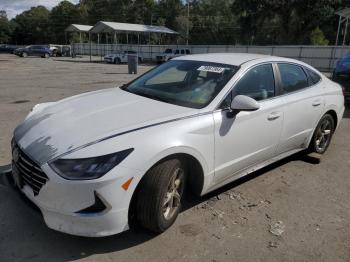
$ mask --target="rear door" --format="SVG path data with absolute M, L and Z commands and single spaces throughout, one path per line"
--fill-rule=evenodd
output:
M 285 103 L 283 111 L 284 111 L 284 121 L 280 144 L 277 151 L 278 154 L 286 152 L 295 149 L 305 148 L 310 137 L 323 111 L 324 103 L 324 99 L 322 95 L 323 89 L 323 83 L 320 76 L 315 72 L 300 65 L 289 63 L 278 63 L 277 65 L 283 96 Z M 314 80 L 311 75 L 311 72 L 314 73 Z
M 255 66 L 248 71 L 238 82 L 233 88 L 233 90 L 225 100 L 221 107 L 223 110 L 214 111 L 215 133 L 215 182 L 219 183 L 233 176 L 243 170 L 249 167 L 262 162 L 274 156 L 278 144 L 283 122 L 283 99 L 278 97 L 272 64 L 268 63 Z M 230 117 L 225 109 L 230 105 L 231 101 L 237 95 L 245 95 L 253 98 L 259 102 L 260 106 L 259 110 L 251 112 L 240 112 L 233 117 Z

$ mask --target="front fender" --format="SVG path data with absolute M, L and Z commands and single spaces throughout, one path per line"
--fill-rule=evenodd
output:
M 134 148 L 134 151 L 124 160 L 118 165 L 139 171 L 144 175 L 149 169 L 162 159 L 175 154 L 187 154 L 198 160 L 202 167 L 204 175 L 204 184 L 210 183 L 214 170 L 214 127 L 212 113 L 205 114 L 168 123 L 145 128 L 106 140 L 100 142 L 86 147 L 63 157 L 64 158 L 84 158 L 113 153 L 130 148 Z

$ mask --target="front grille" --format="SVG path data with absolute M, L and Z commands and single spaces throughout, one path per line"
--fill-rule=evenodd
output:
M 25 154 L 16 144 L 12 151 L 13 157 L 13 163 L 17 169 L 20 177 L 21 183 L 22 184 L 18 186 L 22 186 L 25 184 L 29 186 L 33 190 L 34 196 L 38 195 L 41 189 L 46 183 L 48 179 L 47 175 L 42 171 L 39 165 L 38 165 L 27 156 Z M 14 153 L 16 149 L 18 152 Z

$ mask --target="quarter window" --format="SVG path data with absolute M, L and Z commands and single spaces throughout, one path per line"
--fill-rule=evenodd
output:
M 320 74 L 318 74 L 312 70 L 307 68 L 305 68 L 306 71 L 312 84 L 314 85 L 318 83 L 321 79 L 322 78 L 318 75 Z
M 275 96 L 275 83 L 273 71 L 271 64 L 260 65 L 255 67 L 247 72 L 243 77 L 236 85 L 233 90 L 233 98 L 237 95 L 245 95 L 250 97 L 258 101 L 273 97 Z
M 308 80 L 306 75 L 302 68 L 300 66 L 289 64 L 278 64 L 279 72 L 280 70 L 281 79 L 283 90 L 284 93 L 288 93 L 292 92 L 308 87 Z

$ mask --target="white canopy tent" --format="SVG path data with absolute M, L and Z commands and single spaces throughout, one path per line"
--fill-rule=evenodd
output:
M 65 29 L 65 32 L 75 32 L 79 33 L 80 41 L 81 44 L 82 42 L 82 33 L 90 33 L 90 30 L 94 27 L 89 25 L 72 24 Z
M 67 32 L 83 32 L 87 33 L 94 27 L 89 25 L 72 24 L 68 26 L 65 30 Z
M 88 25 L 72 24 L 65 29 L 66 36 L 65 34 L 66 40 L 67 43 L 67 32 L 78 33 L 79 33 L 80 44 L 81 42 L 82 44 L 82 33 L 88 34 L 89 36 L 89 42 L 91 41 L 90 36 L 90 30 L 91 30 L 93 26 Z
M 350 17 L 350 8 L 345 8 L 347 9 L 343 9 L 335 13 L 338 15 L 339 15 L 339 21 L 336 40 L 336 45 L 338 45 L 338 41 L 340 33 L 340 30 L 343 23 L 345 23 L 345 27 L 343 35 L 343 41 L 342 45 L 345 45 L 346 38 L 348 26 L 348 24 Z
M 129 39 L 129 34 L 136 34 L 138 38 L 138 44 L 140 40 L 140 34 L 152 34 L 150 33 L 164 34 L 177 35 L 178 33 L 164 26 L 156 26 L 150 25 L 134 24 L 126 23 L 110 22 L 101 21 L 91 28 L 90 33 L 98 34 L 98 44 L 100 41 L 100 34 L 106 33 L 106 36 L 113 33 L 114 43 L 118 43 L 117 35 L 121 33 L 126 34 L 126 40 L 128 45 Z

